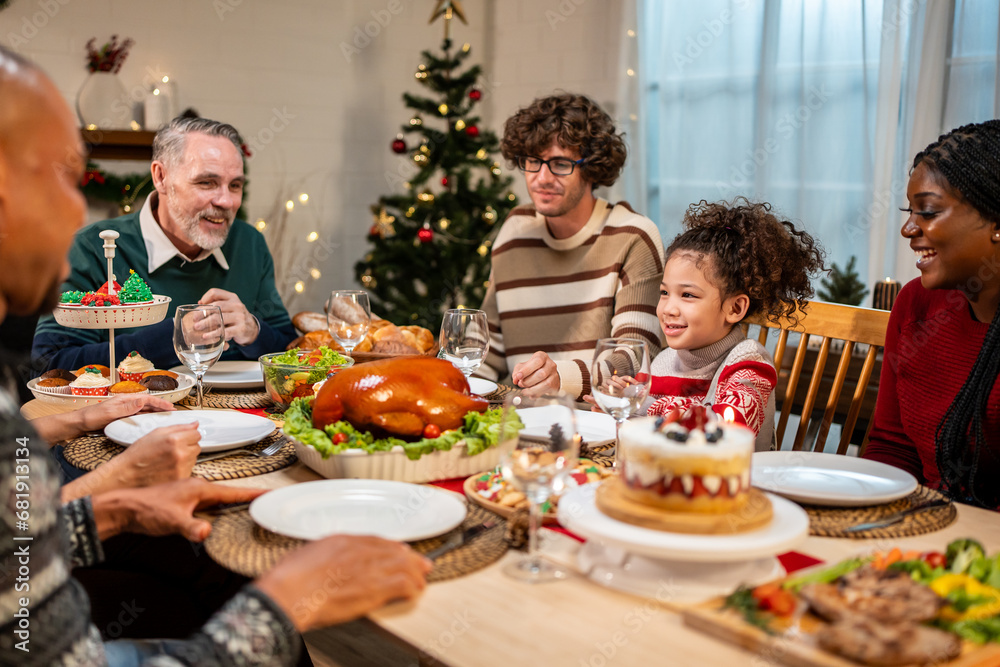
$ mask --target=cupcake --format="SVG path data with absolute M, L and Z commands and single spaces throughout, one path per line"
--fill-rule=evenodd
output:
M 60 298 L 60 306 L 80 306 L 82 298 L 85 296 L 85 292 L 79 291 L 66 291 L 68 292 L 63 292 Z
M 101 370 L 95 367 L 88 367 L 85 371 L 78 376 L 69 386 L 73 395 L 80 396 L 107 396 L 109 392 L 110 380 L 102 374 Z
M 122 286 L 118 296 L 122 304 L 135 305 L 133 304 L 151 303 L 153 299 L 151 292 L 148 286 L 134 271 L 130 269 L 130 276 Z
M 100 307 L 104 307 L 120 305 L 119 297 L 98 292 L 96 293 L 88 293 L 81 299 L 80 306 Z
M 53 378 L 62 379 L 68 384 L 77 378 L 77 374 L 64 369 L 52 369 L 41 374 L 40 379 L 49 379 Z
M 170 391 L 178 388 L 178 383 L 176 379 L 163 375 L 153 375 L 148 374 L 139 382 L 151 392 L 159 392 Z
M 118 372 L 121 379 L 136 382 L 142 379 L 144 373 L 154 370 L 154 365 L 148 360 L 143 357 L 136 351 L 132 351 L 124 358 L 118 366 Z
M 148 393 L 148 388 L 137 382 L 136 381 L 124 380 L 111 385 L 108 391 L 111 395 L 126 394 L 135 394 Z
M 108 366 L 97 364 L 89 364 L 75 371 L 75 379 L 84 373 L 90 371 L 91 369 L 95 369 L 105 377 L 110 377 L 110 369 Z
M 35 387 L 44 390 L 48 393 L 66 394 L 70 394 L 71 390 L 69 386 L 70 382 L 63 378 L 53 377 L 48 378 L 41 378 L 36 382 Z
M 180 376 L 176 373 L 168 370 L 153 370 L 143 374 L 143 378 L 147 378 L 151 376 L 165 376 L 176 380 Z

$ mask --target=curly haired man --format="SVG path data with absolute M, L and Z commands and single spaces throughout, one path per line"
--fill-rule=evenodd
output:
M 493 245 L 490 285 L 483 305 L 490 321 L 491 347 L 483 372 L 501 378 L 510 373 L 512 381 L 530 395 L 561 388 L 579 401 L 590 392 L 589 369 L 597 339 L 612 336 L 629 336 L 647 341 L 652 357 L 663 347 L 655 310 L 663 267 L 663 247 L 656 225 L 623 202 L 614 205 L 594 195 L 594 188 L 613 185 L 620 174 L 626 158 L 626 147 L 611 118 L 586 96 L 563 94 L 535 100 L 506 121 L 501 146 L 504 157 L 522 169 L 533 206 L 516 208 L 507 219 Z

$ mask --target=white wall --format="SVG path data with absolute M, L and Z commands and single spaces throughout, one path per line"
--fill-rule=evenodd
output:
M 366 253 L 371 204 L 393 189 L 385 179 L 407 163 L 388 149 L 400 126 L 411 117 L 400 97 L 405 90 L 419 95 L 422 88 L 413 77 L 422 49 L 438 49 L 442 35 L 442 21 L 427 25 L 434 0 L 142 0 L 14 0 L 0 15 L 0 41 L 38 62 L 52 77 L 71 105 L 86 78 L 85 43 L 93 36 L 101 43 L 114 33 L 136 42 L 119 76 L 126 89 L 142 91 L 154 74 L 168 74 L 176 83 L 181 108 L 194 107 L 201 115 L 229 122 L 259 146 L 249 163 L 248 218 L 268 220 L 267 235 L 278 262 L 291 267 L 283 290 L 290 310 L 319 309 L 328 290 L 353 284 L 353 263 Z M 505 117 L 537 96 L 559 89 L 589 94 L 604 105 L 613 103 L 617 60 L 611 31 L 618 29 L 617 0 L 463 0 L 469 26 L 453 20 L 452 35 L 457 46 L 467 41 L 474 47 L 471 61 L 484 64 L 482 115 L 487 126 L 499 131 Z M 310 203 L 283 215 L 285 199 L 306 191 Z M 142 163 L 101 164 L 116 171 L 144 171 Z M 296 296 L 289 287 L 297 278 L 306 281 L 306 292 Z M 321 240 L 307 244 L 306 235 L 317 230 Z M 307 277 L 313 266 L 322 272 L 319 281 Z M 286 229 L 279 241 L 278 222 L 284 216 Z M 359 47 L 347 56 L 343 48 Z

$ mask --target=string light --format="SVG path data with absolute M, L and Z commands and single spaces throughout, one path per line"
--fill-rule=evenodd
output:
M 298 198 L 300 202 L 304 204 L 308 202 L 310 196 L 306 193 L 301 193 Z
M 419 117 L 414 117 L 409 120 L 411 126 L 420 126 L 422 123 L 422 119 Z
M 297 281 L 294 286 L 294 288 L 295 292 L 300 293 L 304 292 L 305 286 L 303 281 Z
M 444 217 L 442 217 L 438 222 L 439 228 L 442 230 L 446 230 L 450 224 L 450 220 Z
M 153 91 L 153 95 L 156 96 L 160 95 L 160 90 L 159 88 L 155 88 Z
M 478 150 L 476 154 L 476 158 L 480 160 L 483 160 L 487 158 L 487 154 L 486 150 L 482 148 Z
M 632 29 L 628 29 L 630 30 L 627 30 L 627 36 L 631 38 L 633 38 L 636 36 L 636 32 Z
M 448 114 L 449 110 L 449 108 L 447 104 L 442 103 L 437 109 L 440 114 L 440 115 L 444 116 Z
M 462 52 L 467 53 L 468 53 L 472 46 L 468 43 L 464 43 L 462 47 Z
M 413 161 L 418 164 L 424 163 L 428 160 L 427 156 L 420 153 L 413 155 Z
M 97 129 L 97 126 L 94 124 L 88 124 L 86 127 L 87 130 L 91 130 L 92 131 Z
M 410 206 L 405 213 L 406 218 L 407 217 L 412 217 L 415 213 L 416 209 L 412 206 Z
M 516 201 L 516 195 L 513 193 L 509 193 L 507 197 L 508 200 L 512 202 Z
M 460 119 L 456 121 L 455 125 L 455 129 L 459 131 L 465 129 L 466 125 L 464 121 L 465 120 Z
M 314 280 L 318 280 L 321 276 L 321 273 L 319 269 L 314 267 L 315 268 L 310 269 L 310 275 Z
M 484 257 L 488 254 L 489 250 L 485 244 L 481 244 L 477 249 L 477 253 L 482 257 Z
M 626 73 L 629 77 L 633 77 L 635 75 L 635 71 L 631 68 L 626 69 Z
M 294 210 L 294 206 L 295 206 L 294 202 L 292 200 L 288 200 L 287 202 L 286 200 L 285 206 L 286 210 L 290 212 Z
M 307 242 L 314 242 L 318 239 L 319 235 L 317 231 L 313 231 L 308 234 L 307 238 Z
M 133 120 L 130 122 L 130 126 L 133 131 L 137 131 L 141 130 L 141 127 L 137 121 Z
M 258 219 L 255 226 L 258 231 L 262 231 L 266 228 L 267 224 L 265 220 L 261 218 L 262 219 Z

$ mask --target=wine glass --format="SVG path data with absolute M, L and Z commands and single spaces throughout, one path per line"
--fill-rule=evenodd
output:
M 331 335 L 336 339 L 349 355 L 368 333 L 371 321 L 371 310 L 368 294 L 362 290 L 337 290 L 332 292 L 326 303 L 326 308 L 328 327 Z
M 577 431 L 574 404 L 568 396 L 560 392 L 531 398 L 518 392 L 506 400 L 501 418 L 500 445 L 502 452 L 501 469 L 505 479 L 527 497 L 530 507 L 529 534 L 529 548 L 526 556 L 504 567 L 504 574 L 527 582 L 536 583 L 565 578 L 565 570 L 539 556 L 537 548 L 537 534 L 542 518 L 541 506 L 549 497 L 562 491 L 571 472 L 576 464 L 581 439 Z
M 203 376 L 222 354 L 225 343 L 225 332 L 222 311 L 218 305 L 179 305 L 175 311 L 174 320 L 173 345 L 178 357 L 196 376 L 198 410 L 203 408 Z
M 467 378 L 482 364 L 489 350 L 490 340 L 486 313 L 481 310 L 461 308 L 447 310 L 444 315 L 439 337 L 439 349 L 438 357 L 449 361 L 459 369 Z
M 638 414 L 649 394 L 651 381 L 649 352 L 647 344 L 641 340 L 629 338 L 606 338 L 597 341 L 591 371 L 591 386 L 593 398 L 600 408 L 616 420 L 616 455 L 619 429 L 629 416 Z

